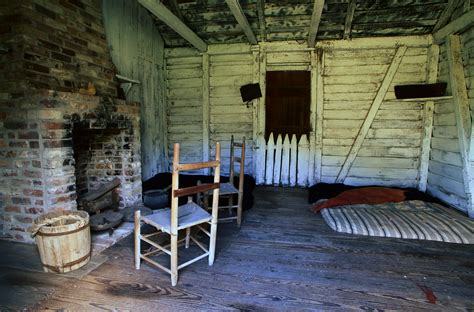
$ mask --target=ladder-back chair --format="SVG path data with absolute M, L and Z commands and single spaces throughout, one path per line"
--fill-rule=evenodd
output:
M 245 137 L 242 138 L 242 142 L 235 142 L 232 134 L 231 138 L 230 151 L 230 167 L 229 182 L 220 184 L 220 193 L 221 198 L 225 197 L 229 198 L 226 206 L 219 206 L 219 209 L 227 208 L 231 214 L 233 209 L 236 209 L 236 215 L 234 216 L 219 218 L 219 221 L 237 220 L 237 225 L 240 227 L 242 220 L 243 193 L 244 183 L 245 152 Z M 235 163 L 239 163 L 239 179 L 238 190 L 234 185 L 234 178 L 235 172 L 234 167 Z M 240 158 L 235 155 L 235 149 L 240 149 Z M 237 204 L 234 204 L 234 195 L 238 195 Z
M 140 263 L 142 259 L 148 262 L 171 275 L 171 282 L 174 287 L 177 283 L 179 270 L 207 256 L 209 261 L 209 265 L 213 264 L 215 256 L 216 235 L 217 227 L 220 169 L 220 146 L 218 142 L 216 145 L 216 158 L 212 161 L 196 163 L 181 164 L 179 160 L 179 144 L 174 144 L 174 149 L 172 179 L 172 191 L 171 208 L 167 208 L 156 211 L 152 215 L 141 216 L 138 209 L 135 214 L 135 265 L 136 269 L 140 269 Z M 189 171 L 202 169 L 207 168 L 214 168 L 214 182 L 185 188 L 179 188 L 179 173 L 183 171 Z M 179 197 L 183 197 L 210 191 L 213 190 L 212 212 L 210 213 L 192 201 L 192 197 L 188 197 L 188 201 L 185 205 L 178 206 Z M 178 264 L 178 245 L 184 241 L 186 249 L 188 247 L 191 239 L 204 253 L 182 264 Z M 210 238 L 208 248 L 196 239 L 191 233 L 191 229 L 194 225 Z M 152 259 L 150 257 L 162 253 L 167 253 L 171 258 L 170 269 Z M 161 233 L 165 233 L 170 235 L 170 243 L 164 247 L 151 239 L 154 236 Z M 141 224 L 142 222 L 152 226 L 158 230 L 150 234 L 141 234 Z M 142 252 L 140 246 L 142 240 L 152 246 L 150 251 Z M 178 240 L 178 232 L 181 230 L 186 230 L 185 238 Z M 210 224 L 210 231 L 203 227 L 205 223 Z

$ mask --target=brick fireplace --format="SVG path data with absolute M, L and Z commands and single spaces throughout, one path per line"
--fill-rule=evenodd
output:
M 0 139 L 0 189 L 2 193 L 0 198 L 1 222 L 0 234 L 2 238 L 24 241 L 31 241 L 27 229 L 35 217 L 42 213 L 59 210 L 76 210 L 78 196 L 114 178 L 119 178 L 121 183 L 118 189 L 120 200 L 120 207 L 125 207 L 141 201 L 141 181 L 139 104 L 105 97 L 92 96 L 75 93 L 51 91 L 38 91 L 30 96 L 11 101 L 10 105 L 2 105 L 0 109 L 0 131 L 4 134 Z

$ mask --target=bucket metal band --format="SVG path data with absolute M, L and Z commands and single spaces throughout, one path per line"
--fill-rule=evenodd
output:
M 78 259 L 65 264 L 61 266 L 54 266 L 42 263 L 43 267 L 44 267 L 51 270 L 52 271 L 58 273 L 59 273 L 62 271 L 59 269 L 63 268 L 70 267 L 79 263 L 80 263 L 85 260 L 89 257 L 91 256 L 92 250 L 90 250 L 86 255 Z
M 78 228 L 67 232 L 55 233 L 47 233 L 41 232 L 41 228 L 37 233 L 37 235 L 42 236 L 49 237 L 66 235 L 75 233 L 80 231 L 84 229 L 89 226 L 89 223 L 87 223 L 83 226 Z

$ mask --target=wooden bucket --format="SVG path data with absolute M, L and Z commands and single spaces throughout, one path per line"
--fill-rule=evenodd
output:
M 91 239 L 88 213 L 84 211 L 61 211 L 59 212 L 52 212 L 41 216 L 34 220 L 34 227 L 37 226 L 36 240 L 42 264 L 45 272 L 65 273 L 79 268 L 86 264 L 90 260 L 91 252 Z

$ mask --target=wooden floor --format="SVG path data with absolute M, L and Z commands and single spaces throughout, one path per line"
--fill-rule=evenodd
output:
M 474 245 L 462 245 L 434 242 L 353 236 L 334 232 L 325 224 L 320 215 L 312 214 L 306 201 L 306 190 L 265 187 L 257 187 L 255 207 L 245 213 L 242 228 L 237 231 L 235 223 L 218 225 L 217 256 L 213 266 L 209 267 L 206 260 L 202 260 L 180 271 L 178 287 L 171 287 L 168 275 L 145 264 L 137 272 L 133 265 L 133 246 L 131 236 L 103 252 L 109 259 L 85 276 L 58 275 L 39 273 L 2 262 L 0 269 L 0 310 L 28 308 L 38 309 L 99 310 L 107 309 L 134 310 L 222 310 L 226 309 L 253 310 L 406 310 L 474 310 Z

